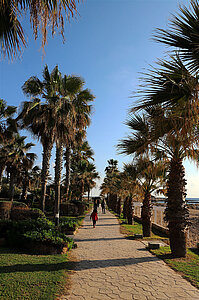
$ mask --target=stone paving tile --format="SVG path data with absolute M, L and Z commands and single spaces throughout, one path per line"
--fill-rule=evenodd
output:
M 117 218 L 108 212 L 104 215 L 99 213 L 99 220 L 94 230 L 88 216 L 84 219 L 84 224 L 75 237 L 78 248 L 73 250 L 72 254 L 77 260 L 75 271 L 71 276 L 71 289 L 68 291 L 69 295 L 63 295 L 58 300 L 106 300 L 110 299 L 119 300 L 119 299 L 126 300 L 162 300 L 166 299 L 173 300 L 199 300 L 199 291 L 177 273 L 171 269 L 161 260 L 154 256 L 145 249 L 145 244 L 139 241 L 133 240 L 127 240 L 119 231 L 119 226 Z

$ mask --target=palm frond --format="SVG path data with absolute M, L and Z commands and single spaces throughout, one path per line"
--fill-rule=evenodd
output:
M 168 30 L 158 29 L 156 31 L 154 38 L 157 41 L 173 47 L 177 48 L 183 60 L 187 63 L 191 70 L 198 71 L 199 67 L 199 4 L 198 0 L 192 0 L 189 8 L 182 4 L 179 8 L 181 12 L 177 15 L 173 15 L 171 20 L 170 25 Z

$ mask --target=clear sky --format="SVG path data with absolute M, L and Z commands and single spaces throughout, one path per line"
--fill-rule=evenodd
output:
M 63 44 L 60 34 L 53 38 L 49 35 L 48 44 L 45 49 L 46 54 L 42 59 L 41 41 L 34 41 L 29 25 L 28 19 L 24 19 L 24 25 L 28 40 L 28 46 L 23 52 L 22 56 L 11 63 L 6 58 L 0 62 L 0 97 L 7 101 L 9 105 L 18 105 L 26 99 L 22 93 L 21 86 L 30 76 L 37 75 L 41 80 L 44 64 L 48 65 L 50 72 L 57 64 L 62 74 L 73 74 L 83 76 L 87 86 L 95 96 L 92 124 L 88 130 L 88 142 L 94 150 L 97 169 L 102 177 L 109 158 L 118 159 L 120 168 L 123 162 L 130 161 L 130 157 L 125 157 L 117 154 L 115 144 L 129 132 L 124 124 L 128 110 L 133 101 L 130 97 L 137 87 L 139 74 L 159 58 L 163 58 L 168 48 L 152 41 L 152 35 L 156 27 L 166 28 L 171 14 L 177 12 L 179 3 L 188 4 L 187 0 L 85 0 L 78 6 L 79 16 L 69 24 L 66 24 L 65 36 L 67 41 Z M 185 162 L 186 172 L 188 197 L 199 197 L 199 173 L 195 166 Z M 37 164 L 41 164 L 41 156 L 42 148 L 35 139 L 36 145 L 33 150 L 38 154 Z M 51 170 L 53 172 L 54 156 L 53 152 L 51 163 Z M 98 193 L 93 190 L 93 194 Z

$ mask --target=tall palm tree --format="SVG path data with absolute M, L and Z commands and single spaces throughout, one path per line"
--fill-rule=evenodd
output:
M 138 182 L 140 188 L 143 192 L 144 196 L 141 214 L 143 230 L 143 236 L 147 237 L 151 236 L 151 232 L 152 224 L 151 219 L 152 213 L 151 194 L 162 186 L 163 182 L 163 179 L 165 179 L 165 164 L 160 161 L 155 162 L 155 161 L 150 160 L 148 156 L 142 156 L 136 159 L 135 159 L 133 163 L 125 165 L 125 171 L 131 176 L 133 180 Z
M 95 159 L 93 157 L 94 153 L 87 141 L 85 141 L 85 142 L 74 149 L 73 148 L 72 161 L 71 167 L 72 175 L 72 193 L 74 193 L 73 188 L 73 187 L 77 190 L 78 188 L 78 196 L 79 200 L 82 200 L 82 198 L 86 190 L 88 193 L 88 198 L 90 193 L 90 188 L 94 187 L 95 185 L 95 179 L 99 178 L 98 173 L 96 170 L 96 165 L 95 167 L 94 163 L 90 161 Z
M 26 153 L 22 159 L 21 161 L 20 174 L 20 179 L 22 187 L 22 193 L 21 198 L 22 202 L 26 201 L 27 199 L 28 188 L 30 187 L 31 181 L 31 174 L 32 168 L 34 164 L 35 160 L 37 157 L 38 156 L 34 153 Z
M 65 169 L 66 170 L 65 177 L 65 188 L 66 200 L 69 199 L 69 192 L 71 181 L 71 164 L 72 150 L 75 151 L 76 151 L 76 147 L 80 148 L 80 145 L 82 145 L 84 140 L 85 140 L 86 135 L 86 131 L 84 130 L 79 131 L 79 129 L 75 134 L 74 139 L 68 140 L 67 138 L 67 143 L 66 148 L 64 153 Z
M 57 95 L 59 96 L 59 102 L 60 110 L 58 120 L 57 129 L 56 152 L 55 177 L 55 184 L 56 188 L 55 199 L 56 206 L 55 207 L 55 212 L 57 216 L 59 212 L 60 194 L 61 175 L 63 152 L 63 146 L 66 145 L 68 151 L 69 150 L 72 142 L 74 142 L 77 131 L 84 131 L 90 123 L 91 106 L 89 102 L 93 101 L 94 97 L 88 89 L 83 89 L 84 82 L 81 77 L 64 75 L 62 78 L 60 74 L 59 87 L 57 91 Z M 66 164 L 67 166 L 70 164 Z M 70 153 L 70 151 L 67 152 Z
M 87 174 L 85 182 L 86 189 L 88 193 L 88 203 L 90 199 L 90 192 L 92 188 L 96 186 L 96 182 L 95 180 L 100 178 L 99 174 L 96 170 L 96 167 L 94 163 L 92 163 L 88 162 L 87 168 L 86 173 L 87 171 Z
M 38 202 L 40 200 L 38 196 L 39 193 L 37 192 L 40 192 L 41 182 L 41 170 L 38 166 L 34 166 L 30 172 L 30 187 L 31 193 L 32 193 L 34 198 L 32 199 L 36 198 Z
M 134 200 L 139 201 L 142 197 L 142 193 L 141 189 L 134 172 L 131 171 L 133 171 L 131 165 L 129 168 L 128 164 L 124 164 L 123 169 L 123 170 L 120 175 L 121 179 L 121 189 L 120 194 L 123 199 L 123 215 L 124 219 L 127 219 L 128 223 L 129 224 L 133 224 L 133 216 L 134 212 L 133 207 L 133 202 Z
M 70 182 L 70 167 L 71 151 L 76 148 L 80 146 L 84 143 L 84 139 L 86 134 L 86 129 L 90 124 L 90 118 L 92 110 L 92 107 L 90 103 L 94 100 L 93 94 L 87 89 L 83 89 L 84 81 L 81 77 L 64 75 L 62 79 L 62 85 L 61 83 L 60 93 L 63 98 L 67 97 L 68 101 L 72 107 L 69 120 L 70 120 L 68 129 L 72 133 L 66 137 L 64 145 L 66 147 L 65 156 L 65 160 L 66 174 L 65 179 L 66 197 L 68 197 L 69 188 Z
M 63 108 L 57 105 L 58 98 L 57 93 L 60 76 L 57 65 L 50 74 L 47 66 L 44 67 L 43 74 L 43 81 L 41 81 L 35 76 L 29 78 L 24 84 L 22 88 L 24 93 L 29 97 L 32 97 L 33 99 L 29 101 L 23 103 L 21 111 L 17 119 L 21 127 L 25 128 L 31 132 L 35 136 L 39 139 L 43 147 L 43 151 L 41 182 L 42 185 L 41 202 L 40 206 L 43 211 L 45 210 L 46 187 L 49 174 L 49 163 L 51 155 L 51 151 L 56 138 L 57 122 L 57 111 L 59 111 Z
M 69 144 L 73 141 L 77 129 L 80 130 L 84 130 L 89 123 L 89 115 L 91 111 L 91 106 L 89 103 L 94 97 L 88 89 L 82 90 L 84 82 L 80 77 L 70 76 L 64 75 L 63 77 L 56 66 L 50 74 L 46 65 L 43 72 L 44 81 L 40 81 L 37 77 L 32 77 L 23 85 L 23 90 L 26 94 L 34 97 L 33 100 L 24 104 L 22 111 L 18 119 L 23 119 L 23 125 L 39 138 L 43 146 L 42 186 L 42 209 L 45 210 L 45 197 L 48 174 L 49 162 L 52 147 L 56 139 L 56 152 L 55 175 L 55 215 L 58 216 L 60 199 L 60 190 L 61 178 L 62 162 L 63 146 Z M 38 96 L 45 99 L 45 103 L 42 103 Z
M 174 51 L 178 50 L 180 56 L 183 60 L 190 68 L 192 70 L 198 72 L 199 68 L 199 31 L 198 27 L 199 19 L 199 0 L 191 0 L 189 8 L 184 5 L 180 5 L 179 10 L 181 12 L 176 15 L 172 15 L 172 20 L 171 18 L 169 29 L 166 30 L 162 29 L 157 29 L 155 36 L 155 40 L 170 46 L 174 47 Z
M 10 175 L 10 188 L 9 186 L 10 194 L 10 201 L 14 201 L 14 188 L 16 180 L 18 176 L 21 172 L 21 169 L 24 159 L 28 157 L 34 157 L 36 156 L 32 153 L 28 153 L 26 154 L 34 144 L 30 143 L 25 144 L 25 136 L 21 136 L 18 134 L 16 134 L 11 144 L 10 142 L 5 149 L 5 153 L 4 154 L 6 157 L 6 165 L 7 171 Z
M 39 1 L 31 0 L 11 0 L 3 1 L 5 0 L 0 0 L 0 31 L 1 51 L 6 54 L 10 57 L 16 56 L 18 52 L 22 52 L 21 51 L 22 46 L 26 46 L 27 42 L 25 36 L 23 27 L 21 23 L 21 17 L 25 15 L 27 11 L 29 11 L 30 17 L 30 22 L 32 26 L 33 30 L 34 38 L 37 39 L 39 30 L 41 31 L 42 39 L 42 47 L 44 47 L 47 41 L 47 32 L 50 25 L 51 28 L 51 32 L 54 36 L 56 27 L 61 29 L 61 33 L 64 38 L 64 13 L 66 16 L 66 20 L 69 21 L 71 17 L 73 18 L 77 13 L 77 4 L 80 0 L 67 0 L 47 1 L 37 0 Z
M 169 175 L 167 199 L 167 211 L 166 216 L 168 223 L 170 234 L 170 244 L 173 256 L 186 256 L 186 235 L 188 212 L 185 200 L 185 188 L 186 182 L 184 179 L 184 174 L 182 162 L 183 158 L 187 156 L 193 158 L 197 155 L 197 151 L 194 147 L 194 143 L 197 143 L 198 138 L 195 134 L 198 121 L 198 78 L 191 75 L 178 57 L 169 62 L 160 62 L 161 70 L 152 70 L 146 77 L 146 84 L 142 87 L 140 101 L 132 109 L 132 111 L 143 109 L 148 109 L 145 112 L 145 118 L 148 122 L 141 122 L 146 124 L 141 126 L 142 132 L 129 137 L 125 141 L 127 154 L 136 153 L 140 153 L 150 146 L 152 150 L 157 150 L 163 152 L 169 156 L 170 160 L 169 174 L 175 174 L 177 179 Z M 148 136 L 144 136 L 144 128 L 148 128 L 147 131 Z M 147 112 L 150 116 L 146 116 Z
M 102 183 L 100 188 L 102 193 L 105 194 L 106 192 L 107 196 L 107 204 L 113 211 L 117 212 L 117 206 L 120 194 L 121 179 L 119 170 L 118 169 L 118 161 L 113 159 L 109 159 L 111 160 L 108 160 L 108 165 L 105 169 L 105 177 L 103 183 Z
M 12 106 L 7 106 L 6 101 L 5 101 L 2 99 L 0 99 L 0 143 L 7 142 L 8 139 L 12 137 L 12 133 L 17 131 L 16 127 L 13 128 L 13 121 L 11 118 L 16 111 L 16 107 Z

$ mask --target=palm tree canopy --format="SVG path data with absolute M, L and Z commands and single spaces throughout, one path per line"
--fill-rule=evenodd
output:
M 151 161 L 147 155 L 140 157 L 136 159 L 130 164 L 126 164 L 124 167 L 124 172 L 127 172 L 128 176 L 130 176 L 131 177 L 133 181 L 137 180 L 141 188 L 143 189 L 144 193 L 151 193 L 156 190 L 162 187 L 164 181 L 166 177 L 166 165 L 164 161 Z
M 173 47 L 177 48 L 182 58 L 189 66 L 193 71 L 198 71 L 199 67 L 199 0 L 191 0 L 190 7 L 183 5 L 179 7 L 180 13 L 175 16 L 173 14 L 173 18 L 170 22 L 170 26 L 168 30 L 158 29 L 155 35 L 155 40 Z
M 131 111 L 133 112 L 139 110 L 148 108 L 159 105 L 163 108 L 168 109 L 173 109 L 178 107 L 179 110 L 187 109 L 189 103 L 192 102 L 192 106 L 196 102 L 198 102 L 198 76 L 193 76 L 188 70 L 178 55 L 174 57 L 170 57 L 170 61 L 160 60 L 157 65 L 157 68 L 150 69 L 147 74 L 146 72 L 141 79 L 143 83 L 137 93 L 138 102 L 132 107 Z
M 64 15 L 65 13 L 67 22 L 77 14 L 77 3 L 79 3 L 79 0 L 58 0 L 54 1 L 50 0 L 46 1 L 42 0 L 34 1 L 36 0 L 6 0 L 0 0 L 0 32 L 1 48 L 1 52 L 11 58 L 15 57 L 21 51 L 22 47 L 27 45 L 26 39 L 21 21 L 22 14 L 23 16 L 28 10 L 30 14 L 30 22 L 32 25 L 33 30 L 34 38 L 37 39 L 39 30 L 41 32 L 42 40 L 42 47 L 44 47 L 47 41 L 47 30 L 50 26 L 52 35 L 54 35 L 56 28 L 60 29 L 61 34 L 64 38 Z

